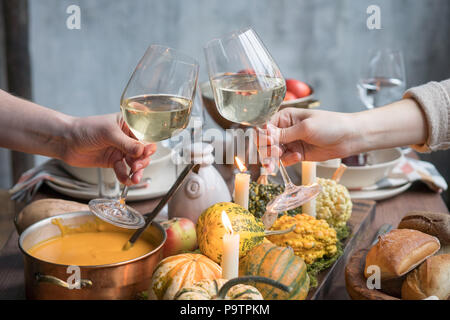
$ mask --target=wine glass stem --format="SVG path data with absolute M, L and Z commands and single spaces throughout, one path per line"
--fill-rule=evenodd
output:
M 125 204 L 125 200 L 127 196 L 127 194 L 129 189 L 127 185 L 124 185 L 124 188 L 122 190 L 119 201 L 120 201 L 121 204 Z M 133 171 L 132 173 L 130 169 L 129 178 L 131 179 L 133 177 L 134 173 Z
M 284 165 L 283 164 L 282 160 L 279 160 L 279 167 L 282 178 L 284 182 L 285 188 L 285 190 L 290 189 L 293 185 L 293 184 L 290 178 Z
M 292 183 L 292 182 L 283 163 L 281 159 L 277 159 L 279 160 L 274 162 L 277 163 L 284 183 L 285 189 L 286 190 L 296 186 Z M 257 133 L 261 133 L 265 128 L 268 125 L 264 125 L 260 126 L 256 126 Z M 278 145 L 282 147 L 282 145 L 280 144 Z
M 122 193 L 121 193 L 119 201 L 123 204 L 125 203 L 125 200 L 127 196 L 128 190 L 128 186 L 125 185 L 123 189 L 122 188 Z

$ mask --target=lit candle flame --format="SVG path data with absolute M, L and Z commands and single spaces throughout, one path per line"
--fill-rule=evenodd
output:
M 222 222 L 226 230 L 229 234 L 233 234 L 233 231 L 231 221 L 230 221 L 228 216 L 225 211 L 222 211 Z
M 243 162 L 236 156 L 235 157 L 235 161 L 238 168 L 241 172 L 243 172 L 247 171 L 247 169 Z

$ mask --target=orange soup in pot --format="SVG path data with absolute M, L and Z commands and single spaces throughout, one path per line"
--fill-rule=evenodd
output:
M 113 229 L 109 230 L 100 224 L 94 225 L 90 224 L 86 226 L 75 229 L 71 229 L 61 225 L 59 221 L 51 221 L 61 229 L 61 236 L 54 237 L 37 244 L 28 250 L 29 254 L 41 260 L 58 264 L 84 266 L 111 264 L 131 260 L 147 254 L 155 248 L 153 244 L 142 237 L 138 239 L 134 245 L 127 250 L 123 250 L 124 245 L 128 242 L 132 232 L 118 231 Z

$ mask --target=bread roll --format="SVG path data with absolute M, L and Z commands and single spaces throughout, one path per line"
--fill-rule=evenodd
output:
M 402 285 L 405 279 L 406 279 L 406 275 L 403 276 L 398 278 L 383 280 L 382 280 L 380 284 L 381 286 L 380 290 L 384 293 L 388 295 L 396 298 L 401 299 L 401 291 Z
M 379 237 L 379 241 L 370 249 L 366 257 L 364 273 L 367 279 L 371 274 L 367 272 L 367 268 L 372 265 L 379 266 L 381 273 L 381 280 L 393 279 L 402 276 L 413 269 L 427 258 L 437 252 L 440 248 L 440 244 L 437 238 L 416 230 L 402 229 L 395 229 L 388 233 Z
M 445 254 L 443 255 L 437 255 L 429 258 L 418 268 L 408 274 L 402 286 L 402 299 L 413 300 L 425 299 L 430 296 L 435 296 L 442 300 L 446 300 L 450 298 L 450 254 Z
M 428 212 L 421 212 L 417 211 L 409 213 L 403 218 L 398 226 L 399 229 L 412 229 L 420 231 L 436 237 L 437 237 L 442 245 L 446 244 L 450 244 L 450 214 L 446 213 Z

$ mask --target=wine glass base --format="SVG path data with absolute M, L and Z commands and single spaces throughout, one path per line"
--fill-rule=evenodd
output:
M 295 209 L 308 202 L 314 199 L 322 190 L 321 186 L 316 183 L 309 185 L 305 185 L 299 186 L 293 185 L 285 189 L 285 191 L 269 202 L 267 206 L 266 205 L 266 210 L 279 213 L 290 210 Z
M 145 225 L 145 219 L 139 212 L 132 208 L 121 203 L 117 200 L 105 199 L 93 199 L 88 204 L 91 212 L 104 221 L 119 227 L 130 229 L 139 229 Z

